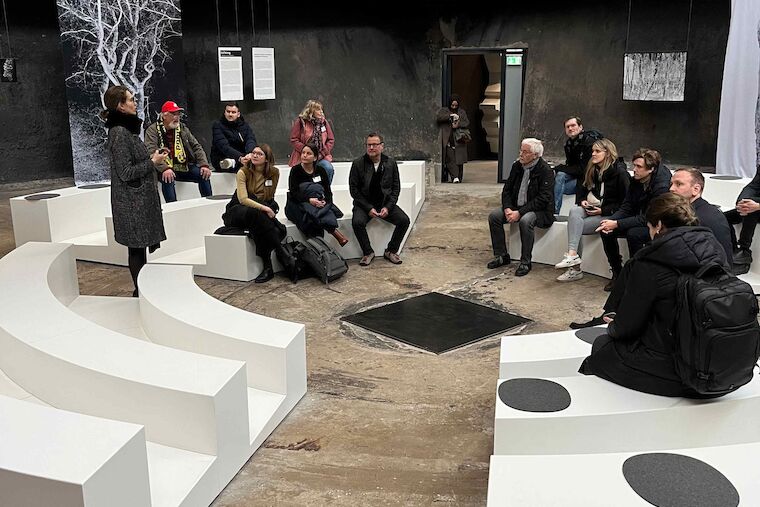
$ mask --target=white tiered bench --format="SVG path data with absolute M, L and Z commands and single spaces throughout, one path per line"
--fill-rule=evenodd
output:
M 577 330 L 563 331 L 530 335 L 519 335 L 505 336 L 501 338 L 500 359 L 500 378 L 533 377 L 559 377 L 580 375 L 578 370 L 585 357 L 591 353 L 591 345 L 576 336 Z M 605 325 L 592 328 L 602 330 L 607 329 Z
M 152 505 L 148 478 L 149 474 L 144 431 L 142 426 L 73 413 L 0 395 L 0 504 L 6 506 L 46 506 L 69 507 L 108 506 L 129 507 Z
M 76 259 L 120 265 L 127 265 L 127 249 L 115 242 L 110 207 L 110 187 L 94 189 L 67 188 L 49 191 L 60 195 L 56 198 L 31 201 L 22 196 L 10 199 L 17 247 L 28 241 L 56 241 L 73 244 Z M 192 264 L 197 275 L 248 281 L 256 277 L 261 269 L 261 260 L 255 254 L 255 246 L 248 237 L 215 235 L 214 231 L 222 225 L 221 216 L 228 201 L 195 197 L 162 204 L 164 225 L 167 237 L 158 250 L 148 256 L 149 263 Z M 343 249 L 329 234 L 326 239 L 347 258 L 358 258 L 362 256 L 351 226 L 352 201 L 348 186 L 350 163 L 335 163 L 336 170 L 333 188 L 334 200 L 346 215 L 340 221 L 341 229 L 351 240 Z M 401 188 L 398 204 L 409 216 L 413 225 L 425 200 L 424 177 L 425 161 L 401 161 L 399 165 Z M 289 167 L 282 167 L 276 197 L 281 209 L 277 217 L 287 226 L 289 236 L 301 240 L 305 238 L 284 215 Z M 368 226 L 368 233 L 373 247 L 382 252 L 390 238 L 394 227 L 380 220 L 372 220 Z M 227 192 L 234 192 L 234 174 L 215 173 L 211 176 L 221 183 L 214 188 L 217 195 L 220 185 Z M 198 192 L 194 183 L 177 182 L 178 193 L 188 198 L 191 190 Z
M 487 506 L 552 506 L 575 507 L 644 507 L 653 505 L 640 497 L 627 483 L 622 472 L 623 462 L 641 452 L 618 453 L 521 456 L 491 455 Z M 736 488 L 743 506 L 760 505 L 760 470 L 757 466 L 757 457 L 760 450 L 760 442 L 746 444 L 678 449 L 670 449 L 662 451 L 696 458 L 720 471 Z
M 754 505 L 760 498 L 760 473 L 754 465 L 756 453 L 760 448 L 760 426 L 756 424 L 760 411 L 760 378 L 756 375 L 750 383 L 721 398 L 702 400 L 656 396 L 631 390 L 593 376 L 579 375 L 577 369 L 592 347 L 577 337 L 575 331 L 502 337 L 499 380 L 497 384 L 494 429 L 494 448 L 489 475 L 488 505 L 599 505 L 649 506 L 634 490 L 622 475 L 623 461 L 635 455 L 653 453 L 672 453 L 698 459 L 722 473 L 738 491 L 743 505 Z M 532 378 L 559 384 L 569 393 L 569 405 L 556 411 L 535 412 L 513 408 L 502 401 L 497 392 L 503 383 L 518 378 Z M 529 392 L 522 395 L 531 400 Z
M 64 497 L 85 487 L 47 480 L 59 472 L 51 467 L 48 472 L 28 456 L 46 456 L 60 447 L 63 459 L 79 460 L 83 466 L 71 470 L 70 478 L 77 479 L 76 471 L 88 469 L 107 482 L 113 465 L 102 457 L 108 450 L 119 464 L 118 480 L 134 490 L 123 505 L 208 505 L 306 391 L 304 328 L 299 324 L 287 323 L 237 310 L 206 296 L 194 285 L 189 269 L 172 266 L 146 266 L 141 274 L 144 293 L 140 299 L 80 296 L 71 244 L 29 242 L 0 259 L 0 284 L 14 289 L 0 292 L 0 393 L 18 398 L 23 404 L 48 404 L 77 414 L 46 416 L 49 424 L 73 424 L 82 413 L 132 424 L 82 423 L 83 432 L 93 433 L 93 440 L 73 454 L 64 426 L 33 441 L 17 430 L 0 438 L 0 482 L 11 476 L 0 495 L 21 495 L 31 484 L 18 473 L 39 477 Z M 171 313 L 182 314 L 172 301 L 178 293 L 192 300 L 192 310 L 203 317 L 208 309 L 209 323 L 187 317 L 181 325 Z M 144 456 L 136 466 L 126 465 L 135 461 L 132 439 L 137 438 Z M 11 408 L 0 412 L 0 417 L 30 417 Z M 150 491 L 150 502 L 138 501 L 141 494 Z M 15 451 L 26 442 L 26 458 Z M 122 505 L 98 501 L 80 505 Z M 126 452 L 130 460 L 118 458 Z M 94 489 L 101 480 L 93 480 Z

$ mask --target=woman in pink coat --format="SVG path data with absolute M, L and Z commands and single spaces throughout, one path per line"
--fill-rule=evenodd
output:
M 309 100 L 293 124 L 290 135 L 290 140 L 293 150 L 289 162 L 290 168 L 301 162 L 301 151 L 306 144 L 314 144 L 318 149 L 316 165 L 324 168 L 331 183 L 334 175 L 334 169 L 332 165 L 332 150 L 335 142 L 333 132 L 330 124 L 325 117 L 322 104 L 316 100 Z

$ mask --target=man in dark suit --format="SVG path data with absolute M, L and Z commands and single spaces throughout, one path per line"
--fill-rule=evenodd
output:
M 718 241 L 724 249 L 729 266 L 732 265 L 733 250 L 730 231 L 731 227 L 719 209 L 701 197 L 706 182 L 701 172 L 694 168 L 682 168 L 676 170 L 671 177 L 670 191 L 689 200 L 698 218 L 701 225 L 710 228 Z
M 502 191 L 502 206 L 489 214 L 489 225 L 494 257 L 486 266 L 491 269 L 511 263 L 504 228 L 505 224 L 518 223 L 522 245 L 520 263 L 515 273 L 516 276 L 524 276 L 530 271 L 535 227 L 548 228 L 554 222 L 554 204 L 553 199 L 554 173 L 543 157 L 543 144 L 539 139 L 527 138 L 522 141 L 518 160 L 513 165 Z

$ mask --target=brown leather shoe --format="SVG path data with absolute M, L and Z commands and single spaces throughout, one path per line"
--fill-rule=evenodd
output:
M 375 255 L 374 253 L 370 253 L 370 254 L 363 256 L 359 262 L 360 267 L 361 266 L 369 266 L 373 259 L 374 259 Z
M 397 265 L 402 263 L 402 261 L 398 255 L 397 253 L 391 252 L 387 250 L 386 250 L 383 255 L 385 259 L 392 263 Z
M 337 229 L 336 229 L 330 233 L 338 242 L 341 247 L 345 246 L 349 241 L 349 239 L 342 233 Z

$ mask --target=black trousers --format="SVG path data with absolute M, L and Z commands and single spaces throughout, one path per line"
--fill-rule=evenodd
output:
M 256 247 L 256 254 L 266 260 L 270 260 L 272 251 L 277 247 L 284 236 L 284 226 L 275 218 L 269 218 L 266 213 L 257 209 L 240 204 L 232 207 L 224 214 L 224 221 L 226 226 L 242 228 L 249 231 L 250 237 L 254 240 Z
M 601 238 L 604 250 L 613 273 L 616 277 L 622 269 L 622 257 L 619 249 L 618 238 L 624 237 L 627 241 L 629 249 L 629 254 L 631 258 L 647 243 L 650 241 L 649 232 L 647 226 L 641 227 L 633 227 L 623 232 L 617 229 L 610 233 L 600 233 Z
M 393 206 L 388 215 L 384 220 L 394 225 L 395 228 L 387 248 L 389 252 L 397 253 L 400 247 L 402 241 L 410 225 L 410 219 L 402 209 L 398 206 Z M 353 209 L 352 224 L 355 235 L 364 255 L 368 255 L 374 252 L 372 248 L 366 229 L 367 224 L 371 219 L 367 212 L 360 208 L 354 205 Z
M 447 145 L 445 148 L 445 152 L 442 173 L 442 182 L 448 182 L 449 176 L 453 179 L 458 178 L 462 181 L 463 175 L 463 164 L 456 164 L 456 154 L 455 149 Z M 459 149 L 467 149 L 463 147 Z
M 731 239 L 734 247 L 738 246 L 740 249 L 750 250 L 752 243 L 756 225 L 760 219 L 760 210 L 742 217 L 736 209 L 733 209 L 723 213 L 730 225 L 742 223 L 738 241 L 737 243 L 736 233 L 734 227 L 730 227 Z

